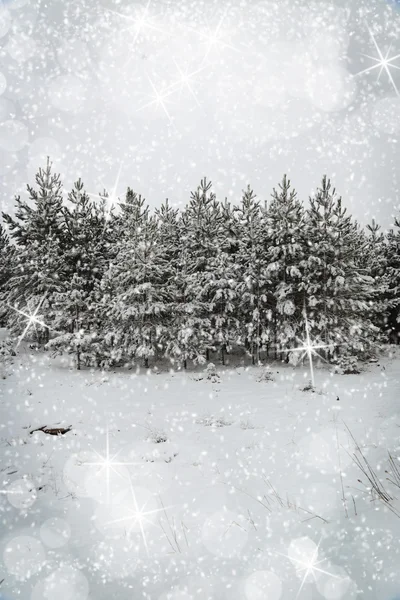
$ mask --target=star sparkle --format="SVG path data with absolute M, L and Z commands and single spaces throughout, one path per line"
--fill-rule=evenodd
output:
M 152 0 L 148 0 L 146 6 L 141 10 L 136 10 L 136 16 L 119 12 L 111 9 L 107 9 L 108 12 L 117 16 L 128 24 L 127 28 L 124 31 L 134 32 L 134 38 L 131 40 L 132 44 L 136 44 L 140 36 L 143 35 L 148 31 L 155 31 L 158 33 L 165 33 L 165 30 L 155 23 L 156 15 L 151 14 L 150 9 Z
M 150 516 L 161 513 L 165 513 L 167 509 L 166 507 L 158 508 L 159 509 L 146 510 L 147 502 L 146 502 L 140 507 L 131 481 L 130 479 L 130 494 L 132 502 L 132 506 L 129 507 L 127 514 L 120 518 L 108 522 L 108 524 L 115 524 L 127 522 L 131 524 L 128 528 L 128 537 L 138 525 L 146 552 L 147 556 L 149 556 L 149 549 L 145 529 L 145 525 L 155 525 Z
M 301 360 L 306 356 L 307 356 L 309 364 L 311 382 L 313 387 L 315 387 L 314 369 L 313 362 L 313 357 L 317 356 L 320 359 L 325 361 L 324 357 L 319 354 L 316 350 L 330 348 L 332 347 L 332 345 L 320 343 L 316 343 L 311 340 L 309 328 L 309 323 L 307 315 L 306 309 L 304 306 L 304 321 L 306 336 L 306 340 L 300 340 L 301 345 L 295 348 L 286 349 L 287 352 L 301 352 L 299 360 Z
M 99 457 L 99 461 L 85 461 L 85 465 L 95 466 L 100 468 L 98 474 L 100 475 L 105 471 L 105 478 L 107 498 L 107 502 L 110 502 L 110 479 L 111 473 L 116 473 L 120 478 L 126 479 L 117 467 L 125 467 L 135 465 L 139 463 L 120 461 L 115 460 L 121 451 L 117 451 L 114 455 L 110 453 L 109 431 L 107 427 L 106 434 L 106 443 L 105 454 L 101 454 L 96 450 L 94 450 L 95 454 Z
M 162 110 L 166 116 L 170 124 L 174 124 L 173 119 L 167 105 L 173 95 L 187 89 L 190 94 L 194 99 L 197 106 L 202 107 L 195 92 L 195 77 L 206 69 L 206 65 L 203 65 L 193 71 L 183 70 L 179 64 L 174 59 L 174 63 L 179 74 L 179 77 L 169 85 L 163 89 L 159 89 L 152 78 L 148 75 L 147 77 L 153 92 L 151 96 L 151 100 L 138 108 L 138 112 L 148 107 L 153 106 Z
M 122 168 L 122 164 L 121 162 L 118 171 L 111 194 L 96 194 L 88 192 L 88 196 L 98 199 L 105 200 L 107 204 L 106 221 L 108 221 L 111 217 L 111 213 L 115 205 L 123 203 L 118 197 L 117 190 L 119 185 Z
M 394 80 L 391 70 L 392 69 L 400 70 L 400 66 L 393 63 L 400 58 L 400 54 L 390 56 L 391 50 L 391 44 L 384 56 L 382 49 L 380 48 L 374 35 L 370 28 L 368 26 L 368 30 L 376 50 L 378 56 L 373 56 L 365 54 L 362 55 L 376 63 L 357 74 L 360 75 L 370 72 L 376 69 L 379 69 L 378 77 L 377 80 L 379 81 L 384 70 L 397 96 L 400 96 L 399 90 Z
M 141 106 L 138 110 L 138 112 L 148 107 L 153 105 L 157 108 L 161 108 L 171 124 L 173 121 L 166 104 L 167 99 L 174 91 L 170 86 L 163 90 L 159 90 L 156 86 L 154 82 L 148 74 L 148 80 L 151 86 L 153 92 L 151 101 Z
M 319 567 L 326 559 L 317 560 L 318 558 L 319 548 L 322 540 L 322 537 L 312 553 L 312 554 L 305 553 L 304 557 L 297 559 L 291 556 L 277 552 L 277 554 L 286 558 L 295 563 L 297 575 L 304 572 L 301 583 L 296 595 L 295 600 L 299 597 L 304 586 L 309 576 L 312 576 L 313 580 L 316 581 L 316 574 L 318 573 L 326 575 L 335 579 L 341 580 L 344 579 Z
M 222 28 L 227 15 L 227 8 L 222 15 L 215 28 L 212 28 L 208 25 L 205 32 L 201 29 L 194 31 L 203 39 L 206 46 L 206 50 L 202 62 L 203 63 L 207 60 L 209 56 L 216 48 L 223 49 L 229 49 L 235 52 L 239 52 L 238 48 L 234 46 L 227 41 L 228 36 L 227 31 Z
M 118 33 L 133 33 L 133 37 L 126 40 L 129 48 L 128 58 L 124 66 L 124 68 L 128 67 L 132 60 L 138 45 L 139 40 L 146 37 L 150 32 L 154 32 L 160 35 L 163 34 L 171 35 L 171 32 L 166 28 L 161 27 L 156 20 L 158 15 L 152 14 L 151 9 L 152 0 L 148 0 L 148 1 L 145 7 L 141 9 L 137 8 L 134 15 L 130 14 L 125 14 L 111 9 L 107 9 L 108 13 L 116 15 L 128 25 L 125 29 L 120 29 Z
M 206 65 L 201 66 L 197 69 L 191 72 L 187 71 L 189 70 L 183 71 L 182 69 L 176 61 L 174 61 L 176 67 L 178 71 L 180 76 L 177 81 L 170 86 L 173 88 L 179 87 L 181 92 L 185 87 L 190 93 L 199 107 L 201 106 L 194 89 L 195 77 L 206 69 Z
M 38 315 L 41 307 L 44 301 L 47 296 L 47 292 L 45 292 L 41 299 L 39 303 L 33 312 L 29 313 L 22 310 L 14 306 L 8 305 L 10 309 L 23 316 L 27 320 L 27 324 L 23 332 L 19 337 L 16 346 L 17 349 L 31 328 L 39 325 L 39 326 L 44 328 L 51 329 Z

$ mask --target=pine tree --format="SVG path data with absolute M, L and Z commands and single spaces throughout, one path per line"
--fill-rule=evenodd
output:
M 221 362 L 225 365 L 225 354 L 230 351 L 233 344 L 237 341 L 239 336 L 238 301 L 238 265 L 233 261 L 232 256 L 224 248 L 219 248 L 215 256 L 211 257 L 200 280 L 202 284 L 198 299 L 209 307 L 210 332 L 212 341 L 212 348 L 221 352 Z
M 243 344 L 250 353 L 252 357 L 253 364 L 260 361 L 260 353 L 263 348 L 268 347 L 271 341 L 272 331 L 271 323 L 273 299 L 271 295 L 270 282 L 267 274 L 268 258 L 268 250 L 264 215 L 253 191 L 249 186 L 243 193 L 241 205 L 235 210 L 235 217 L 238 228 L 238 246 L 237 259 L 239 266 L 239 290 L 240 297 L 239 318 L 241 325 L 240 337 Z
M 48 343 L 48 347 L 59 352 L 66 351 L 75 355 L 77 368 L 80 369 L 82 361 L 86 364 L 97 364 L 99 358 L 98 354 L 99 332 L 101 325 L 98 321 L 96 306 L 100 282 L 111 258 L 110 241 L 110 220 L 107 215 L 104 201 L 97 203 L 93 202 L 83 190 L 83 182 L 79 179 L 68 196 L 71 206 L 63 209 L 65 228 L 63 259 L 65 264 L 65 280 L 63 290 L 54 295 L 54 330 L 60 332 Z
M 213 326 L 212 321 L 214 307 L 212 293 L 207 281 L 212 277 L 210 266 L 211 262 L 216 258 L 221 240 L 222 217 L 220 206 L 212 190 L 212 184 L 203 179 L 196 191 L 191 194 L 190 202 L 181 216 L 180 225 L 182 233 L 182 253 L 181 258 L 185 279 L 183 283 L 184 308 L 187 318 L 183 326 L 185 333 L 185 345 L 191 354 L 196 353 L 196 359 L 200 361 L 203 356 L 208 360 L 210 351 L 214 351 L 216 347 L 213 337 Z M 207 286 L 207 292 L 203 291 Z
M 8 236 L 2 224 L 0 222 L 0 327 L 5 321 L 7 311 L 6 302 L 7 304 L 6 292 L 7 284 L 11 277 L 14 268 L 15 252 L 14 247 L 10 244 Z
M 400 344 L 400 219 L 396 218 L 394 223 L 394 227 L 389 232 L 387 238 L 387 268 L 386 277 L 388 297 L 388 322 L 389 336 L 392 343 Z
M 386 239 L 379 226 L 373 218 L 372 223 L 367 225 L 366 230 L 366 252 L 360 258 L 360 263 L 363 268 L 374 279 L 374 295 L 370 303 L 370 317 L 371 321 L 380 331 L 384 338 L 388 328 L 388 292 L 387 269 L 387 252 Z M 364 236 L 363 230 L 360 235 Z
M 310 198 L 310 206 L 307 212 L 307 231 L 309 243 L 309 250 L 305 265 L 305 280 L 304 291 L 310 326 L 310 334 L 317 340 L 328 346 L 332 350 L 324 352 L 331 358 L 334 349 L 340 348 L 341 352 L 362 352 L 368 348 L 377 332 L 370 319 L 370 307 L 375 298 L 374 281 L 360 263 L 359 258 L 367 252 L 367 240 L 361 234 L 357 223 L 353 222 L 342 207 L 341 198 L 337 196 L 328 179 L 324 176 L 321 186 L 314 197 Z
M 163 249 L 164 259 L 164 271 L 163 278 L 164 298 L 169 310 L 165 316 L 160 342 L 165 356 L 173 361 L 177 361 L 186 369 L 188 360 L 194 356 L 187 344 L 188 327 L 185 298 L 186 273 L 184 261 L 183 238 L 184 234 L 180 226 L 178 209 L 173 209 L 167 200 L 160 208 L 155 210 L 158 228 L 158 242 Z
M 103 317 L 112 325 L 105 339 L 110 351 L 115 346 L 120 348 L 120 356 L 129 361 L 139 358 L 143 360 L 146 368 L 150 358 L 156 356 L 159 352 L 169 308 L 169 304 L 164 285 L 164 280 L 166 265 L 166 256 L 159 240 L 157 219 L 149 214 L 149 210 L 141 197 L 128 190 L 126 201 L 121 207 L 123 223 L 123 235 L 120 241 L 117 255 L 105 277 L 103 287 L 111 293 L 111 297 L 105 296 L 106 304 Z
M 225 365 L 225 355 L 230 352 L 233 346 L 239 344 L 241 334 L 239 321 L 240 299 L 239 295 L 240 287 L 240 266 L 238 262 L 239 238 L 239 231 L 237 222 L 234 216 L 234 210 L 226 198 L 224 203 L 220 205 L 220 222 L 218 230 L 218 244 L 216 256 L 211 257 L 207 269 L 210 273 L 206 275 L 203 295 L 211 299 L 210 309 L 211 317 L 211 329 L 213 340 L 213 346 L 221 352 L 221 363 Z
M 303 278 L 302 265 L 304 258 L 304 210 L 295 190 L 291 188 L 291 182 L 285 175 L 279 186 L 279 190 L 274 189 L 266 214 L 267 237 L 268 243 L 268 265 L 266 271 L 272 287 L 273 303 L 272 307 L 275 348 L 282 352 L 286 351 L 291 347 L 295 347 L 303 329 L 303 303 L 302 284 Z
M 7 301 L 14 309 L 22 310 L 27 314 L 33 314 L 39 306 L 45 323 L 52 321 L 54 294 L 62 290 L 65 271 L 63 259 L 63 247 L 65 232 L 62 209 L 62 186 L 59 175 L 51 173 L 51 164 L 48 159 L 46 169 L 40 169 L 36 176 L 37 189 L 31 186 L 27 186 L 32 206 L 17 197 L 15 218 L 3 212 L 3 217 L 9 228 L 11 236 L 16 243 L 17 249 L 13 274 L 8 283 Z M 8 314 L 8 324 L 15 331 L 22 331 L 26 325 L 17 310 L 10 310 Z M 49 328 L 38 325 L 37 332 L 39 341 L 49 341 Z

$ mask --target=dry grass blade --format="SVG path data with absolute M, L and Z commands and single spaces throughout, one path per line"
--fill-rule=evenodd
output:
M 386 478 L 397 487 L 400 488 L 400 470 L 396 463 L 395 459 L 393 457 L 390 452 L 388 452 L 389 458 L 389 463 L 391 467 L 392 471 L 392 475 L 394 478 L 394 482 L 391 478 Z M 385 472 L 388 473 L 388 471 Z
M 379 500 L 381 500 L 396 516 L 400 518 L 400 514 L 392 504 L 393 498 L 385 488 L 378 476 L 365 456 L 360 446 L 345 422 L 344 424 L 354 443 L 357 451 L 351 454 L 345 449 L 348 454 L 367 480 L 369 484 L 369 490 L 372 495 L 375 493 Z M 365 485 L 363 481 L 360 478 L 359 483 Z

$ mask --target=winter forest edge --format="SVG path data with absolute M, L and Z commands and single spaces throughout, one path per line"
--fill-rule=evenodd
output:
M 215 352 L 223 365 L 230 351 L 244 351 L 255 365 L 268 356 L 296 364 L 307 333 L 319 349 L 320 356 L 343 370 L 357 371 L 356 362 L 371 359 L 383 343 L 400 343 L 400 216 L 395 219 L 394 228 L 384 233 L 375 221 L 363 229 L 346 211 L 345 204 L 326 176 L 308 202 L 302 202 L 286 175 L 266 203 L 260 201 L 249 186 L 235 205 L 217 200 L 210 182 L 204 179 L 182 210 L 172 208 L 168 201 L 151 213 L 145 199 L 130 189 L 115 204 L 106 192 L 93 199 L 79 178 L 65 200 L 61 181 L 48 159 L 47 166 L 37 172 L 35 185 L 28 185 L 29 201 L 15 198 L 15 215 L 3 213 L 4 226 L 0 226 L 0 319 L 13 335 L 14 342 L 3 342 L 3 354 L 9 352 L 25 337 L 52 353 L 71 354 L 78 369 L 84 366 L 107 368 L 139 363 L 148 368 L 152 360 L 167 359 L 180 368 L 209 360 Z

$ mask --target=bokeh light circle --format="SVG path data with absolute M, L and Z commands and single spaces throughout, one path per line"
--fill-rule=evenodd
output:
M 30 578 L 34 574 L 38 572 L 44 565 L 46 559 L 44 549 L 40 541 L 31 536 L 18 536 L 8 542 L 3 552 L 3 560 L 8 572 L 17 578 L 22 580 Z
M 249 576 L 246 580 L 245 585 L 245 592 L 247 600 L 279 600 L 282 595 L 282 583 L 279 577 L 275 573 L 268 571 L 258 571 Z
M 25 510 L 29 508 L 33 505 L 37 498 L 37 493 L 34 484 L 28 479 L 18 479 L 10 484 L 6 491 L 7 498 L 9 503 L 13 506 L 18 509 Z
M 43 543 L 50 548 L 59 548 L 67 544 L 71 535 L 71 527 L 64 519 L 53 517 L 44 522 L 40 529 L 40 536 Z

